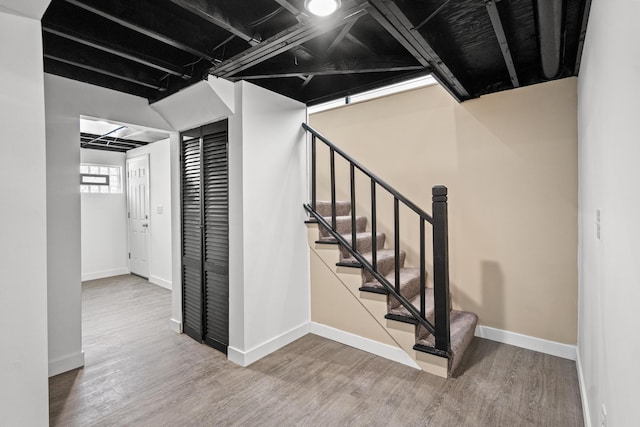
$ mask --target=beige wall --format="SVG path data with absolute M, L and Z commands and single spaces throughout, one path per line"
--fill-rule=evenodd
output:
M 450 270 L 452 296 L 455 306 L 478 314 L 483 325 L 568 344 L 576 344 L 577 302 L 577 167 L 576 80 L 572 78 L 494 94 L 459 104 L 437 85 L 315 114 L 310 117 L 310 124 L 426 211 L 431 213 L 431 186 L 442 184 L 449 188 Z M 401 247 L 408 252 L 407 265 L 418 266 L 418 220 L 406 209 L 401 211 Z M 387 233 L 387 247 L 393 247 L 393 200 L 378 192 L 378 229 Z M 369 183 L 360 175 L 357 179 L 357 214 L 369 214 Z M 328 152 L 319 152 L 319 198 L 328 199 Z M 338 199 L 348 200 L 348 167 L 338 160 Z

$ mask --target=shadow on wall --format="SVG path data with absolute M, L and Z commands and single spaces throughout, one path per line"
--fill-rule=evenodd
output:
M 457 307 L 463 307 L 465 310 L 477 313 L 484 313 L 479 320 L 479 324 L 488 326 L 505 324 L 505 316 L 504 303 L 505 299 L 504 290 L 504 275 L 499 263 L 495 261 L 487 261 L 485 260 L 480 262 L 481 274 L 481 282 L 479 298 L 474 298 L 466 294 L 463 289 L 453 282 L 450 287 L 455 290 L 453 296 Z M 493 310 L 489 313 L 482 309 L 488 306 L 493 307 Z
M 468 295 L 453 282 L 450 287 L 454 289 L 453 295 L 456 307 L 462 307 L 467 311 L 484 314 L 479 316 L 479 325 L 503 325 L 505 321 L 505 314 L 504 305 L 505 301 L 504 288 L 504 275 L 499 263 L 495 261 L 487 261 L 485 260 L 480 262 L 481 274 L 481 282 L 479 299 L 473 298 Z M 467 369 L 483 359 L 469 356 L 468 360 L 474 360 L 470 366 L 465 366 L 463 370 Z M 487 357 L 498 348 L 493 346 L 482 357 Z M 494 307 L 490 313 L 486 313 L 482 308 L 489 306 Z

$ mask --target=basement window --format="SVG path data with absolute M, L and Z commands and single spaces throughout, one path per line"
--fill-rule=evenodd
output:
M 122 167 L 111 165 L 89 164 L 83 163 L 80 167 L 80 189 L 81 193 L 116 194 L 122 193 L 121 172 Z
M 340 107 L 346 105 L 370 100 L 406 91 L 437 84 L 437 82 L 433 76 L 429 75 L 374 89 L 369 91 L 363 92 L 312 106 L 307 108 L 307 113 L 312 114 Z

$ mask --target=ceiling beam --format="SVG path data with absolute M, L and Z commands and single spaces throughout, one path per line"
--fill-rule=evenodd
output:
M 367 13 L 368 5 L 361 5 L 338 13 L 330 19 L 314 20 L 306 20 L 297 24 L 290 28 L 281 32 L 235 56 L 210 69 L 210 73 L 216 76 L 228 78 L 246 69 L 254 66 L 284 52 L 288 51 L 299 45 L 359 18 Z
M 358 59 L 335 62 L 329 62 L 318 64 L 306 64 L 294 65 L 286 69 L 274 70 L 273 68 L 265 69 L 265 73 L 245 75 L 237 75 L 231 78 L 231 80 L 250 80 L 272 78 L 299 77 L 330 75 L 340 75 L 370 73 L 425 70 L 423 66 L 419 64 L 415 64 L 415 61 L 390 57 L 377 57 L 373 59 Z
M 254 46 L 260 43 L 261 39 L 253 35 L 238 22 L 226 16 L 211 2 L 204 0 L 170 0 L 175 4 L 211 23 L 227 31 Z
M 123 138 L 119 138 L 82 132 L 80 134 L 80 140 L 81 146 L 88 145 L 87 144 L 105 146 L 107 142 L 109 146 L 118 147 L 126 149 L 129 149 L 143 146 L 148 145 L 148 142 L 134 140 Z M 98 142 L 103 141 L 105 142 Z
M 131 21 L 99 9 L 81 0 L 65 0 L 66 2 L 102 17 L 146 36 L 194 55 L 208 60 L 209 61 L 213 61 L 213 57 L 207 53 L 194 48 L 180 41 L 139 25 Z
M 485 4 L 498 42 L 510 77 L 511 82 L 514 88 L 519 87 L 520 85 L 517 75 L 514 62 L 510 50 L 508 42 L 502 23 L 496 2 L 495 0 L 486 0 Z
M 385 0 L 357 0 L 360 4 L 368 3 L 374 6 L 369 9 L 370 14 L 382 26 L 410 53 L 425 67 L 433 68 L 432 74 L 451 95 L 459 102 L 471 98 L 470 94 L 437 54 L 431 46 L 393 1 Z
M 60 55 L 54 55 L 45 52 L 43 56 L 46 58 L 87 70 L 132 83 L 159 91 L 163 91 L 167 90 L 156 83 L 145 82 L 133 77 L 119 73 L 109 71 L 103 68 L 85 63 L 75 60 L 66 58 Z
M 355 24 L 356 24 L 357 20 L 353 20 L 344 25 L 337 37 L 333 40 L 331 44 L 327 49 L 323 55 L 327 57 L 331 55 L 331 54 L 340 43 L 344 39 Z
M 157 58 L 154 58 L 141 52 L 135 52 L 118 45 L 111 44 L 103 40 L 97 40 L 89 36 L 81 34 L 73 30 L 50 24 L 43 23 L 43 31 L 84 45 L 105 52 L 121 57 L 184 79 L 189 79 L 191 76 L 182 67 L 171 64 Z
M 279 5 L 291 13 L 300 22 L 304 22 L 310 19 L 309 15 L 306 14 L 298 9 L 286 0 L 275 0 Z M 353 43 L 359 46 L 365 50 L 370 51 L 369 47 L 363 43 L 357 38 L 351 34 L 347 33 L 345 37 Z M 348 0 L 343 3 L 343 7 L 351 7 L 355 4 L 352 0 Z
M 288 11 L 300 22 L 304 21 L 304 20 L 309 17 L 304 14 L 298 9 L 286 0 L 275 0 L 275 2 Z

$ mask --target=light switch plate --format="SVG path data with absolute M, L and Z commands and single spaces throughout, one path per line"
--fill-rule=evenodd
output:
M 163 214 L 163 207 L 162 205 L 158 205 L 156 209 L 158 215 L 159 214 Z

